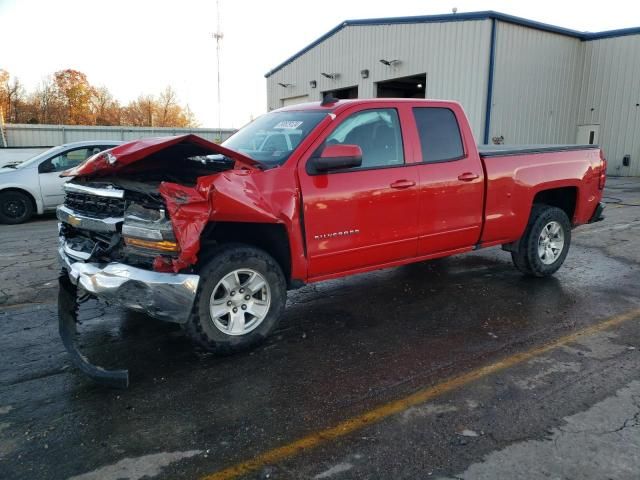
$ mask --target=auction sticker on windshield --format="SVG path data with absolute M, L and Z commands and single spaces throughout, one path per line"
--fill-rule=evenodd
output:
M 303 121 L 281 121 L 272 128 L 277 129 L 295 129 L 299 127 L 299 126 L 303 124 Z

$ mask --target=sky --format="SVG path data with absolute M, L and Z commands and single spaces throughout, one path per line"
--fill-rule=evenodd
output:
M 640 3 L 627 0 L 588 1 L 536 0 L 521 1 L 497 0 L 366 0 L 362 1 L 332 0 L 311 1 L 305 0 L 219 0 L 222 33 L 220 65 L 222 102 L 218 107 L 216 88 L 216 45 L 212 34 L 217 30 L 216 0 L 0 0 L 0 67 L 17 76 L 30 91 L 54 71 L 71 68 L 85 72 L 93 85 L 105 85 L 123 104 L 143 93 L 157 94 L 168 85 L 174 87 L 182 104 L 188 104 L 201 127 L 218 127 L 218 112 L 223 126 L 237 128 L 266 111 L 266 84 L 265 73 L 344 20 L 349 19 L 450 13 L 454 7 L 460 12 L 493 10 L 581 31 L 597 31 L 640 26 Z

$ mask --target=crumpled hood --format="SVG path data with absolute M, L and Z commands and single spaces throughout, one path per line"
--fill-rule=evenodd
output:
M 193 156 L 219 154 L 227 156 L 242 166 L 255 169 L 260 167 L 260 163 L 247 156 L 192 134 L 169 137 L 146 138 L 126 143 L 96 154 L 79 165 L 62 173 L 62 177 L 72 177 L 82 175 L 93 175 L 102 176 L 116 173 L 124 167 L 132 164 L 162 150 L 167 150 L 173 147 L 188 148 L 193 151 Z

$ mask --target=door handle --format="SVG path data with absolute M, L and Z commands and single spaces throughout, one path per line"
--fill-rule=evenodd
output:
M 467 182 L 472 181 L 480 177 L 479 176 L 479 175 L 472 172 L 466 172 L 456 177 L 459 179 L 458 180 Z
M 399 180 L 390 184 L 390 187 L 396 189 L 405 189 L 410 187 L 415 186 L 416 182 L 409 180 Z

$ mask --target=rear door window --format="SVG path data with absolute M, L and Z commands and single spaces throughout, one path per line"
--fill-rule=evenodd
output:
M 420 139 L 422 154 L 422 161 L 426 163 L 430 163 L 457 160 L 464 157 L 464 150 L 460 130 L 457 120 L 453 111 L 447 108 L 433 107 L 415 107 L 413 112 Z

